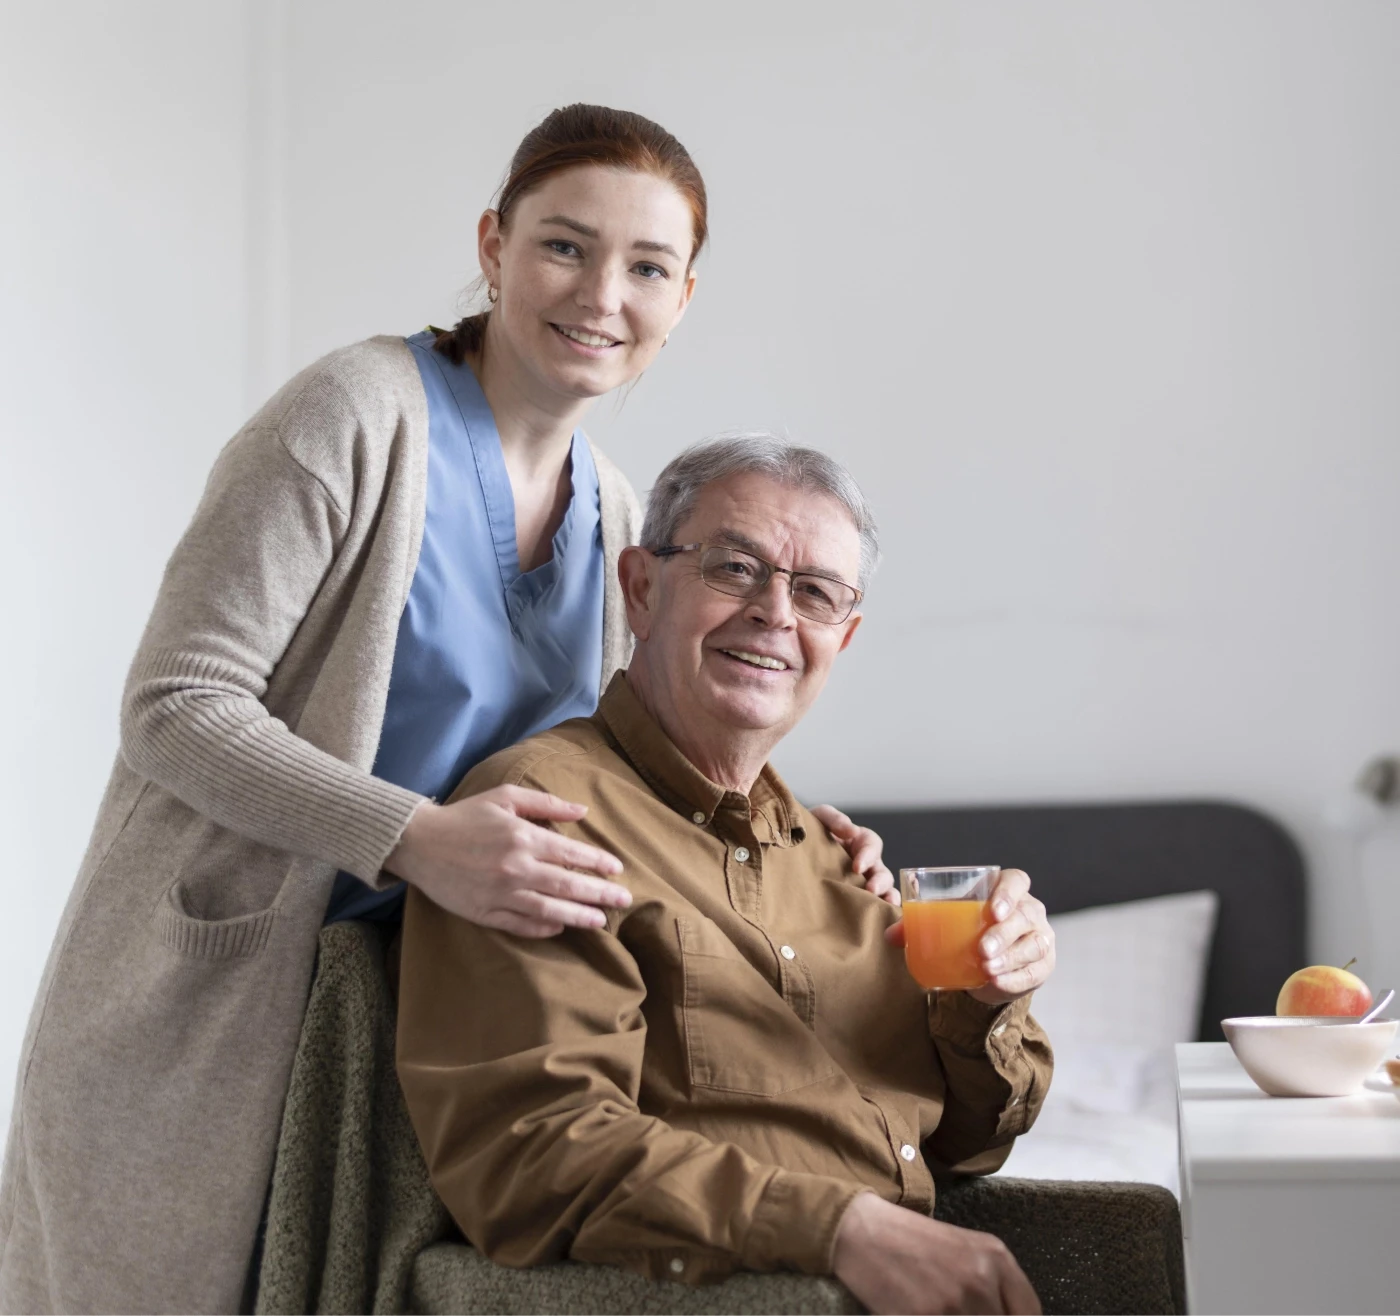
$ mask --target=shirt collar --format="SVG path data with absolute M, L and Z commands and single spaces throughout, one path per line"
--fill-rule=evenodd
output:
M 694 824 L 709 825 L 737 814 L 752 827 L 760 840 L 784 846 L 799 844 L 805 836 L 799 805 L 771 764 L 765 764 L 748 795 L 727 789 L 710 780 L 685 757 L 634 694 L 623 671 L 616 672 L 601 699 L 595 717 L 606 725 L 628 761 L 666 804 Z

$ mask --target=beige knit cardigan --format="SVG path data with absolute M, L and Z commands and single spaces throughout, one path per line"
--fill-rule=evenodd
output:
M 402 339 L 382 336 L 333 353 L 289 382 L 221 452 L 189 529 L 174 552 L 124 691 L 119 755 L 42 981 L 25 1043 L 0 1188 L 0 1311 L 235 1311 L 240 1305 L 269 1175 L 331 880 L 340 868 L 374 883 L 421 796 L 372 776 L 399 620 L 415 570 L 423 527 L 427 461 L 427 407 L 415 360 Z M 616 581 L 617 554 L 638 535 L 639 508 L 627 480 L 597 453 L 606 573 L 602 682 L 626 661 L 630 643 Z

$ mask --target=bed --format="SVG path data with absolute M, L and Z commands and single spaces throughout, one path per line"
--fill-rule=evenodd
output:
M 1220 1020 L 1233 1015 L 1272 1013 L 1278 988 L 1305 961 L 1306 890 L 1303 863 L 1296 844 L 1278 824 L 1253 809 L 1215 801 L 947 809 L 848 809 L 854 818 L 882 833 L 889 867 L 993 862 L 1026 870 L 1056 929 L 1060 955 L 1057 972 L 1031 1008 L 1049 1032 L 1056 1054 L 1056 1077 L 1035 1129 L 1018 1143 L 1001 1173 L 1019 1178 L 1147 1182 L 1179 1190 L 1172 1047 L 1176 1041 L 1221 1040 Z

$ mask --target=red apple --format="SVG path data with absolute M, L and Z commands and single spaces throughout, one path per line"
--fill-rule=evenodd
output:
M 1280 1016 L 1339 1016 L 1358 1017 L 1366 1012 L 1372 1004 L 1372 994 L 1366 984 L 1347 970 L 1356 962 L 1353 958 L 1345 967 L 1313 966 L 1296 971 L 1284 983 L 1277 1000 L 1276 1014 Z

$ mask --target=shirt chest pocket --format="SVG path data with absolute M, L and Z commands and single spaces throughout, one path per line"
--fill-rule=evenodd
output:
M 838 1067 L 816 1036 L 765 977 L 749 963 L 715 923 L 702 917 L 675 919 L 683 974 L 683 1041 L 692 1088 L 753 1095 L 777 1095 L 811 1085 L 837 1073 Z

